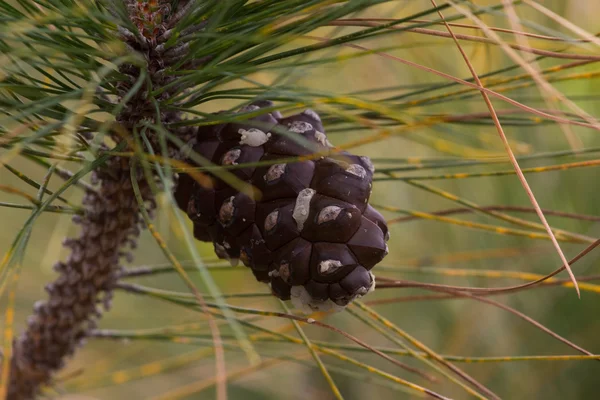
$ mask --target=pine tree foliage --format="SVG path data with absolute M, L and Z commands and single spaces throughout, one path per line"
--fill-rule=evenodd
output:
M 299 0 L 0 0 L 0 174 L 20 180 L 23 189 L 0 183 L 0 191 L 26 200 L 28 204 L 1 202 L 0 206 L 31 211 L 0 263 L 0 296 L 6 297 L 1 393 L 9 399 L 27 399 L 130 381 L 185 367 L 201 359 L 210 359 L 210 379 L 191 382 L 166 393 L 164 398 L 192 397 L 215 384 L 219 400 L 225 399 L 229 381 L 283 363 L 318 369 L 322 385 L 336 398 L 353 397 L 352 385 L 357 381 L 401 396 L 511 398 L 517 392 L 457 363 L 597 359 L 595 354 L 491 296 L 556 285 L 571 289 L 575 281 L 553 277 L 562 271 L 563 250 L 578 255 L 569 263 L 584 295 L 600 292 L 593 279 L 574 270 L 598 243 L 588 224 L 599 221 L 595 215 L 539 208 L 530 176 L 562 170 L 584 171 L 599 164 L 594 139 L 586 134 L 600 129 L 593 107 L 560 89 L 596 78 L 598 37 L 575 26 L 538 0 L 496 1 L 484 6 L 473 1 Z M 510 313 L 578 354 L 562 356 L 471 357 L 439 354 L 403 329 L 402 319 L 383 316 L 375 306 L 391 303 L 458 298 Z M 194 344 L 200 352 L 140 366 L 139 370 L 122 370 L 82 381 L 60 375 L 85 342 L 118 339 L 140 342 Z M 32 233 L 47 212 L 71 217 L 76 234 L 62 241 L 66 256 L 54 264 L 54 280 L 45 283 L 45 297 L 35 303 L 25 322 L 13 319 L 19 279 L 23 275 Z M 188 325 L 141 330 L 103 329 L 101 318 L 111 307 L 116 293 L 161 302 L 203 320 Z M 360 77 L 338 92 L 301 83 L 319 69 L 334 79 L 344 64 L 372 56 L 428 75 L 418 83 L 402 70 L 402 84 L 363 89 Z M 527 257 L 529 239 L 548 244 L 538 272 L 447 267 L 449 263 Z M 488 235 L 508 240 L 506 250 L 456 251 L 445 258 L 431 255 L 458 239 L 450 228 L 472 230 L 471 244 Z M 466 198 L 484 198 L 484 186 L 470 186 L 478 196 L 456 196 L 450 183 L 469 178 L 487 179 L 515 196 L 488 207 Z M 420 57 L 440 44 L 466 66 L 455 76 L 418 58 L 406 59 L 402 50 L 413 48 Z M 232 269 L 249 285 L 264 281 L 261 292 L 230 293 L 214 275 Z M 164 277 L 173 272 L 190 289 L 187 293 L 132 282 L 137 277 Z M 170 263 L 163 265 L 130 267 L 141 246 L 155 246 Z M 517 280 L 510 286 L 467 281 L 468 286 L 450 285 L 445 279 L 458 276 Z M 403 208 L 410 191 L 439 199 L 439 203 L 415 202 L 415 208 L 435 204 L 436 212 Z M 390 230 L 416 220 L 434 221 L 427 227 L 390 240 Z M 164 239 L 155 221 L 165 214 L 179 235 L 177 245 Z M 47 173 L 40 182 L 15 167 L 15 159 L 43 168 Z M 426 257 L 411 261 L 393 247 L 409 252 L 418 243 L 428 248 Z M 481 48 L 490 49 L 490 67 L 468 61 Z M 402 142 L 434 157 L 404 157 Z M 402 189 L 374 198 L 373 188 L 400 184 Z M 443 277 L 430 283 L 404 279 L 414 273 Z M 410 293 L 403 297 L 365 296 L 377 286 L 379 292 Z M 204 255 L 199 241 L 211 242 L 218 260 Z M 546 25 L 520 17 L 533 12 L 553 22 Z M 529 134 L 538 128 L 554 138 L 536 142 Z M 275 299 L 292 300 L 306 315 Z M 68 194 L 82 193 L 82 204 L 74 204 Z M 233 358 L 244 360 L 244 369 L 231 368 Z M 268 85 L 258 78 L 262 73 L 275 76 Z M 511 176 L 516 184 L 505 187 L 501 176 Z M 270 299 L 267 307 L 256 307 L 255 299 Z M 372 346 L 373 336 L 380 335 L 385 345 Z M 316 335 L 313 327 L 337 336 Z M 382 143 L 381 152 L 363 150 Z M 412 10 L 390 18 L 397 9 Z M 554 273 L 547 264 L 559 260 Z M 139 239 L 146 228 L 150 240 Z M 234 266 L 239 260 L 250 269 Z M 487 25 L 502 20 L 503 27 Z

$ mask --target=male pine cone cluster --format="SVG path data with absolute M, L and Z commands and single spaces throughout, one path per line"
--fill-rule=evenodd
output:
M 212 187 L 204 187 L 186 174 L 181 174 L 175 196 L 179 207 L 185 211 L 194 224 L 194 235 L 198 240 L 213 242 L 216 254 L 235 263 L 238 259 L 251 269 L 257 279 L 270 284 L 273 294 L 284 300 L 291 299 L 295 306 L 307 312 L 341 309 L 354 299 L 374 290 L 375 282 L 371 269 L 387 255 L 388 230 L 384 219 L 368 202 L 372 187 L 373 165 L 369 159 L 344 152 L 327 154 L 330 146 L 318 115 L 311 109 L 283 119 L 279 112 L 266 113 L 245 122 L 199 127 L 191 146 L 197 154 L 216 165 L 227 166 L 241 165 L 229 170 L 236 177 L 253 185 L 258 191 L 258 195 L 247 195 L 234 189 L 212 174 Z M 258 101 L 240 110 L 247 113 L 273 104 L 266 101 Z M 290 160 L 314 153 L 324 154 L 314 160 L 304 157 L 301 162 Z

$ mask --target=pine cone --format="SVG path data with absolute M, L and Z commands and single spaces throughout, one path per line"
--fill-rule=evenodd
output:
M 283 300 L 292 300 L 295 306 L 305 311 L 341 309 L 354 299 L 374 290 L 375 282 L 371 269 L 387 255 L 388 230 L 384 219 L 368 202 L 371 191 L 374 168 L 369 158 L 342 152 L 310 160 L 277 163 L 277 160 L 319 153 L 328 154 L 330 145 L 319 117 L 312 109 L 283 119 L 279 113 L 267 113 L 248 121 L 198 128 L 193 150 L 216 165 L 242 165 L 230 172 L 257 188 L 260 195 L 251 196 L 238 192 L 216 177 L 211 188 L 204 187 L 183 173 L 175 194 L 179 206 L 193 220 L 195 237 L 202 241 L 213 241 L 216 255 L 236 263 L 238 259 L 251 269 L 257 279 L 270 284 L 273 294 Z M 241 110 L 245 112 L 273 105 L 262 100 Z M 254 166 L 259 161 L 268 161 L 269 165 Z

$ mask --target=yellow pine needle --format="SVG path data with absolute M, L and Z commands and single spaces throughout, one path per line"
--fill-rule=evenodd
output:
M 595 44 L 596 46 L 600 46 L 600 39 L 576 25 L 569 21 L 563 17 L 557 14 L 540 4 L 534 1 L 530 0 L 523 0 L 524 3 L 535 9 L 543 14 L 548 17 L 556 21 L 563 26 L 584 38 L 585 40 Z
M 483 277 L 493 279 L 517 279 L 525 281 L 534 281 L 542 278 L 546 275 L 517 271 L 495 270 L 488 269 L 484 270 L 448 268 L 438 267 L 409 267 L 398 265 L 385 270 L 392 271 L 401 271 L 430 274 L 437 274 L 445 276 L 460 277 Z M 580 290 L 588 291 L 600 294 L 600 285 L 592 284 L 584 282 L 579 282 Z M 561 281 L 552 277 L 545 280 L 541 285 Z M 559 286 L 568 287 L 573 287 L 573 282 L 564 282 Z
M 451 381 L 464 389 L 468 393 L 480 399 L 485 399 L 481 395 L 440 366 L 431 361 L 431 357 L 426 353 L 421 353 L 414 350 L 407 346 L 401 339 L 384 329 L 380 324 L 376 324 L 373 320 L 363 316 L 357 312 L 352 307 L 347 310 L 351 315 L 379 333 L 389 340 L 403 349 L 402 352 L 414 358 L 419 359 L 429 365 L 436 371 L 443 375 Z
M 440 355 L 444 360 L 454 362 L 474 363 L 493 362 L 531 361 L 576 360 L 591 360 L 600 359 L 600 355 L 542 355 L 520 356 L 478 357 L 466 357 L 454 355 Z M 287 342 L 297 345 L 304 345 L 304 342 L 300 339 L 287 335 L 280 334 L 276 331 L 265 330 L 264 332 L 254 335 L 249 335 L 252 341 L 259 342 Z M 317 351 L 336 349 L 361 352 L 370 352 L 370 350 L 360 346 L 320 341 L 311 341 Z M 122 334 L 123 331 L 111 332 L 108 337 L 116 338 L 141 339 L 153 339 L 152 335 L 147 336 L 147 330 L 132 330 Z M 428 354 L 420 352 L 411 351 L 385 347 L 373 347 L 384 353 L 392 355 L 413 357 L 420 356 L 426 358 L 432 358 Z M 199 343 L 193 340 L 207 336 L 206 334 L 197 334 L 192 336 L 193 333 L 189 333 L 185 336 L 172 336 L 167 341 L 180 344 L 192 344 Z M 228 347 L 233 347 L 237 345 L 232 342 L 228 342 Z M 71 383 L 75 380 L 71 380 L 68 387 L 76 388 Z M 364 302 L 368 305 L 379 300 Z M 87 381 L 85 388 L 89 388 L 92 386 L 87 385 Z M 200 343 L 206 343 L 202 338 Z M 103 377 L 97 382 L 103 382 Z M 335 354 L 329 354 L 333 356 L 337 358 Z M 289 324 L 293 328 L 293 324 Z M 76 378 L 80 380 L 84 378 Z
M 489 260 L 493 258 L 505 258 L 521 256 L 536 251 L 541 251 L 541 249 L 530 249 L 528 250 L 520 248 L 500 248 L 496 249 L 480 249 L 465 251 L 448 253 L 439 255 L 421 257 L 404 259 L 402 261 L 398 261 L 398 265 L 418 267 L 422 267 L 431 265 L 453 263 L 459 263 L 477 260 Z M 385 265 L 393 264 L 394 260 L 389 259 L 389 255 L 385 260 Z
M 385 174 L 392 177 L 397 180 L 406 181 L 438 180 L 457 179 L 464 179 L 476 177 L 488 177 L 514 175 L 516 174 L 515 170 L 505 170 L 501 171 L 496 171 L 476 173 L 461 173 L 445 174 L 411 177 L 405 177 L 398 173 L 394 172 L 386 172 Z M 577 162 L 527 168 L 520 169 L 524 173 L 542 173 L 554 171 L 562 171 L 579 168 L 583 168 L 600 166 L 600 160 L 589 160 L 585 161 Z
M 12 354 L 12 344 L 14 335 L 14 331 L 13 327 L 14 323 L 14 317 L 15 305 L 16 291 L 19 278 L 19 272 L 14 272 L 11 286 L 12 286 L 8 296 L 8 303 L 4 315 L 4 325 L 2 351 L 2 371 L 0 383 L 0 395 L 6 399 Z
M 69 382 L 64 386 L 70 390 L 84 391 L 98 386 L 98 384 L 105 384 L 120 385 L 138 379 L 148 378 L 168 371 L 186 366 L 214 354 L 214 348 L 207 348 L 171 357 L 158 361 L 151 362 L 132 368 L 117 370 L 107 375 L 102 379 L 92 381 L 87 379 L 81 379 L 77 382 Z
M 186 397 L 196 394 L 216 384 L 216 380 L 214 379 L 203 380 L 198 382 L 194 382 L 169 391 L 161 395 L 150 398 L 152 400 L 174 400 Z M 238 369 L 227 374 L 227 380 L 234 380 L 253 373 L 267 369 L 283 362 L 288 361 L 285 356 L 278 358 L 263 359 L 256 365 Z M 291 357 L 298 358 L 306 357 L 307 355 L 295 354 Z
M 509 228 L 486 224 L 467 221 L 433 214 L 429 213 L 404 209 L 396 207 L 372 204 L 374 207 L 393 212 L 412 216 L 418 218 L 443 222 L 451 224 L 495 233 L 495 234 L 527 237 L 531 239 L 546 240 L 550 239 L 549 235 L 541 233 Z M 573 239 L 565 239 L 564 242 L 573 242 Z
M 464 380 L 470 383 L 481 391 L 485 393 L 490 397 L 495 399 L 499 399 L 495 394 L 459 369 L 446 361 L 438 354 L 424 344 L 417 340 L 371 308 L 360 301 L 355 301 L 352 305 L 357 307 L 366 313 L 372 319 L 382 324 L 389 329 L 391 333 L 398 335 L 401 338 L 408 341 L 412 345 L 429 355 L 430 357 L 454 372 Z M 473 390 L 469 388 L 470 393 L 480 398 L 484 398 L 480 394 L 476 394 Z
M 343 400 L 343 396 L 336 385 L 327 369 L 322 361 L 319 356 L 311 342 L 306 335 L 304 331 L 296 320 L 290 321 L 302 339 L 310 353 L 324 377 L 332 392 L 336 399 Z M 280 303 L 285 312 L 289 314 L 290 311 L 286 304 L 281 300 L 279 300 Z
M 425 103 L 437 101 L 444 99 L 449 99 L 464 94 L 476 93 L 475 88 L 465 88 L 433 96 L 408 101 L 404 104 L 415 106 Z M 488 88 L 516 82 L 530 78 L 530 74 L 522 74 L 511 77 L 502 78 L 496 77 L 489 77 L 481 78 L 482 81 Z M 574 68 L 591 63 L 587 61 L 579 61 L 581 62 L 576 62 L 549 67 L 540 72 L 547 75 L 560 72 L 570 68 Z M 497 92 L 505 92 L 520 88 L 522 87 L 518 85 L 510 85 L 494 89 Z M 548 80 L 554 79 L 558 80 L 563 79 L 570 79 L 565 77 L 547 77 Z M 525 87 L 532 86 L 531 82 L 527 82 Z M 573 77 L 572 79 L 577 79 Z
M 491 210 L 487 210 L 472 202 L 459 197 L 443 190 L 418 182 L 409 179 L 405 181 L 406 183 L 442 197 L 464 206 L 475 211 L 513 224 L 519 226 L 544 231 L 545 227 L 541 224 L 516 217 L 500 212 Z M 593 243 L 596 239 L 573 233 L 560 229 L 553 229 L 554 234 L 559 238 L 563 240 L 571 240 L 578 241 L 582 243 Z

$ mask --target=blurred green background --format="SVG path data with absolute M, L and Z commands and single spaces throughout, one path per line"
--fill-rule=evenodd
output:
M 90 340 L 62 372 L 53 396 L 66 399 L 146 399 L 205 383 L 204 391 L 182 392 L 183 398 L 214 399 L 214 360 L 205 316 L 158 300 L 117 291 L 111 311 L 98 323 L 102 329 L 138 330 L 198 323 L 187 332 L 202 334 L 205 342 L 175 343 L 164 340 Z M 549 241 L 493 233 L 437 221 L 416 220 L 391 224 L 390 255 L 374 271 L 376 275 L 452 285 L 496 287 L 523 283 L 513 278 L 452 276 L 451 270 L 491 270 L 547 274 L 559 266 L 561 261 Z M 409 299 L 373 306 L 379 313 L 440 354 L 475 357 L 567 355 L 576 352 L 510 313 L 469 299 L 423 300 Z M 336 47 L 309 57 L 339 55 L 339 62 L 285 72 L 285 81 L 299 86 L 342 95 L 363 91 L 362 98 L 378 99 L 445 82 L 442 78 L 379 54 L 345 58 L 360 50 Z M 598 397 L 600 364 L 592 360 L 544 360 L 455 363 L 505 399 L 590 399 Z M 305 346 L 265 341 L 252 342 L 265 361 L 274 356 L 289 356 L 293 358 L 253 369 L 231 339 L 225 360 L 230 377 L 228 385 L 230 399 L 328 399 L 334 397 Z M 376 158 L 401 158 L 472 157 L 476 155 L 504 155 L 503 145 L 489 118 L 473 123 L 460 122 L 415 127 L 381 141 L 352 149 L 357 153 Z M 597 317 L 599 292 L 583 291 L 579 300 L 573 288 L 553 286 L 493 297 L 515 308 L 591 352 L 599 352 L 600 321 Z M 34 302 L 45 297 L 43 286 L 56 277 L 51 265 L 66 255 L 60 241 L 78 232 L 67 215 L 44 213 L 34 227 L 16 293 L 15 331 L 21 331 Z M 598 167 L 528 174 L 527 179 L 543 209 L 600 216 Z M 465 79 L 471 76 L 454 43 L 448 38 L 405 32 L 360 42 L 368 49 L 385 48 L 386 53 Z M 531 206 L 515 175 L 424 182 L 480 205 Z M 571 149 L 559 124 L 538 122 L 529 114 L 501 117 L 515 153 L 524 155 Z M 392 383 L 331 356 L 322 356 L 342 394 L 348 399 L 383 399 L 414 398 L 415 393 L 400 391 Z M 399 181 L 376 182 L 372 199 L 375 204 L 426 212 L 455 208 L 457 204 Z M 594 117 L 599 114 L 597 67 L 593 64 L 556 75 L 578 77 L 551 82 L 558 90 Z M 432 115 L 461 115 L 487 112 L 481 96 L 473 93 L 464 98 L 406 106 L 398 111 L 404 118 L 420 121 Z M 581 0 L 547 0 L 542 4 L 592 34 L 600 31 L 600 2 Z M 347 352 L 358 360 L 453 398 L 471 398 L 464 390 L 438 375 L 439 383 L 427 382 L 370 353 Z M 514 64 L 497 45 L 469 41 L 460 41 L 479 75 Z M 255 282 L 249 270 L 241 267 L 210 270 L 224 293 L 269 293 L 266 286 Z M 395 343 L 346 312 L 324 317 L 324 321 L 352 334 L 371 345 L 398 348 Z M 578 36 L 532 7 L 522 6 L 517 9 L 528 31 L 552 35 Z M 157 227 L 181 261 L 189 259 L 181 233 L 164 203 L 157 212 Z M 364 12 L 361 18 L 400 18 L 431 7 L 430 1 L 395 1 Z M 0 207 L 0 253 L 5 253 L 30 211 Z M 135 254 L 134 266 L 168 263 L 150 235 L 144 231 Z M 595 238 L 600 235 L 599 222 L 547 216 L 552 226 Z M 527 87 L 508 91 L 504 94 L 532 107 L 547 109 L 544 97 L 529 77 Z M 509 163 L 488 166 L 458 167 L 401 173 L 405 176 L 511 170 Z M 151 287 L 188 292 L 185 286 L 174 273 L 131 280 Z M 282 311 L 279 302 L 269 296 L 227 299 L 230 304 L 261 310 Z M 527 37 L 528 45 L 540 49 L 598 54 L 597 47 L 578 47 Z M 367 302 L 429 293 L 414 289 L 381 289 L 363 299 Z M 263 327 L 296 335 L 288 320 L 240 315 Z M 351 343 L 337 334 L 306 324 L 302 327 L 311 339 L 346 344 Z M 599 272 L 597 250 L 573 266 L 576 276 L 592 275 Z M 585 149 L 600 146 L 597 131 L 573 126 L 569 127 Z M 335 130 L 329 133 L 332 143 L 341 145 L 372 134 L 369 130 L 355 131 Z M 522 161 L 523 168 L 593 159 L 594 152 L 584 156 Z M 40 182 L 45 170 L 16 156 L 9 164 Z M 488 26 L 511 29 L 510 21 L 501 10 L 480 16 Z M 0 185 L 19 188 L 34 196 L 36 192 L 5 170 L 1 170 Z M 451 216 L 462 220 L 505 226 L 502 222 L 472 213 Z M 568 259 L 584 249 L 585 243 L 560 243 Z M 252 78 L 268 86 L 280 78 L 277 72 L 256 74 Z M 545 59 L 538 62 L 539 69 L 564 64 L 569 60 Z M 23 203 L 21 196 L 0 192 L 0 202 Z M 333 27 L 313 33 L 320 37 L 355 29 Z M 479 29 L 453 27 L 456 33 L 484 37 Z M 77 205 L 82 193 L 71 188 L 64 196 Z M 214 261 L 211 245 L 197 244 L 205 258 Z M 417 94 L 415 100 L 461 89 L 457 87 L 439 92 Z M 424 363 L 402 356 L 401 361 L 431 371 Z M 507 43 L 519 43 L 513 34 L 500 33 Z M 497 100 L 492 100 L 498 110 L 515 108 Z M 520 68 L 503 74 L 502 78 L 526 73 Z M 499 1 L 476 1 L 479 6 L 496 5 Z M 396 212 L 382 211 L 389 220 L 399 216 Z M 535 214 L 514 214 L 536 222 Z M 57 188 L 61 182 L 54 177 L 49 187 Z M 215 102 L 209 112 L 226 106 Z M 231 332 L 223 323 L 222 332 L 226 335 Z M 519 53 L 530 62 L 531 54 Z M 393 165 L 380 162 L 378 168 Z M 444 15 L 456 14 L 449 8 Z M 433 28 L 445 32 L 443 25 Z

